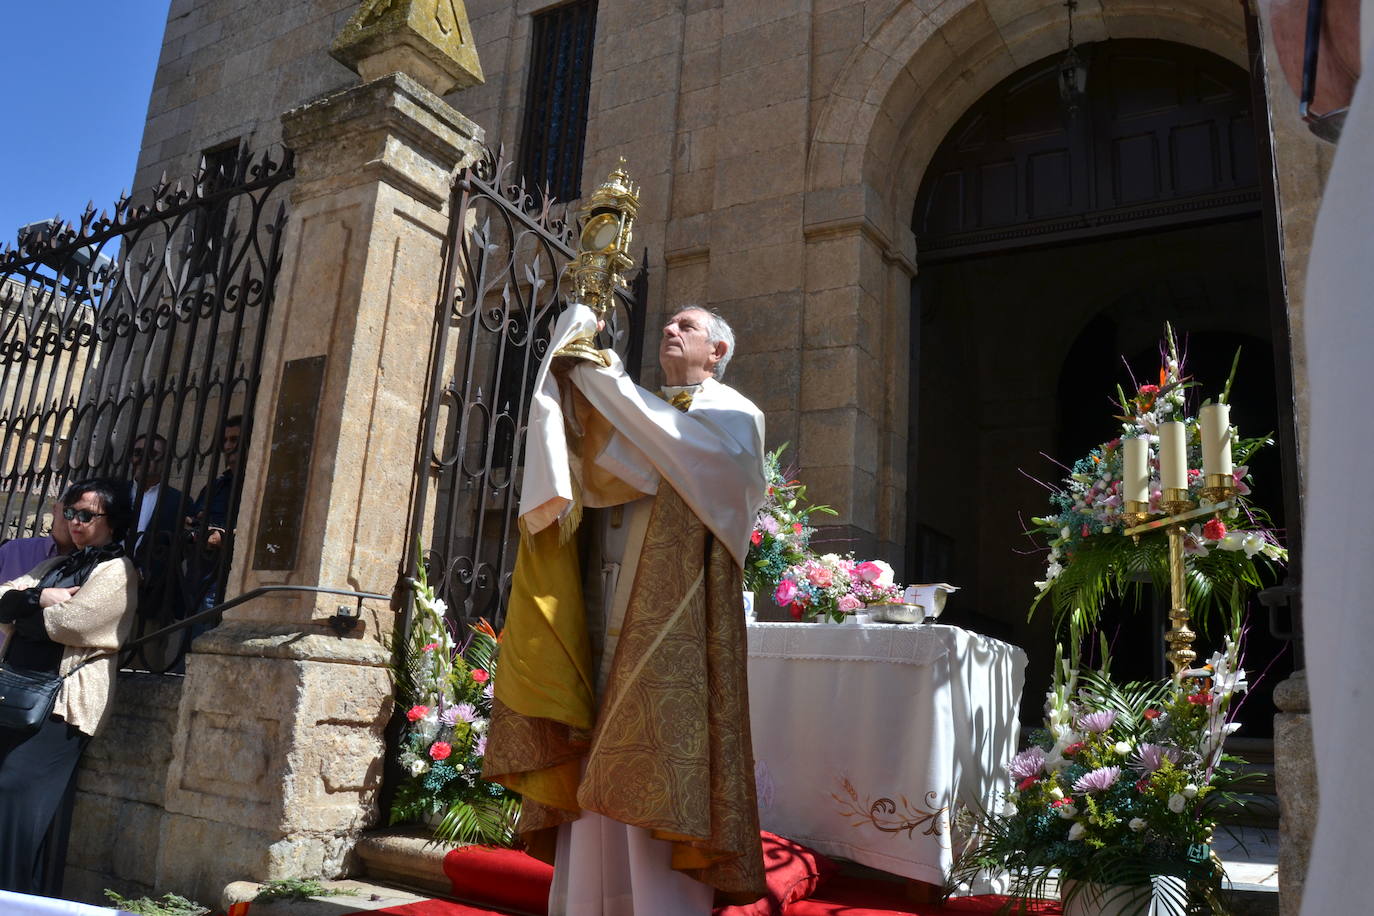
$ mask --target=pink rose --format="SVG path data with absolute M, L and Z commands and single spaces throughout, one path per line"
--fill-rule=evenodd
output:
M 814 585 L 821 588 L 829 588 L 833 583 L 833 571 L 827 567 L 821 566 L 815 566 L 809 570 L 807 576 L 809 581 Z
M 877 560 L 860 563 L 854 567 L 854 572 L 862 581 L 875 584 L 885 588 L 893 585 L 893 570 L 887 563 Z
M 838 607 L 840 611 L 847 613 L 852 613 L 864 607 L 863 602 L 852 594 L 843 596 L 838 602 Z
M 774 598 L 776 604 L 785 607 L 792 603 L 797 591 L 797 587 L 795 583 L 789 579 L 785 579 L 780 582 L 775 591 Z

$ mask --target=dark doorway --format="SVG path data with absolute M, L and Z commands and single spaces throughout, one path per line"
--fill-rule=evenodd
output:
M 1118 385 L 1158 372 L 1158 344 L 1168 321 L 1189 344 L 1190 372 L 1211 388 L 1223 385 L 1237 344 L 1245 349 L 1233 396 L 1235 421 L 1250 435 L 1278 429 L 1273 366 L 1288 361 L 1287 338 L 1274 342 L 1271 326 L 1248 73 L 1212 54 L 1170 42 L 1135 40 L 1090 45 L 1088 99 L 1072 114 L 1058 98 L 1056 56 L 1027 67 L 1000 83 L 961 118 L 932 157 L 912 212 L 920 269 L 912 290 L 913 344 L 908 579 L 945 579 L 965 587 L 950 602 L 946 618 L 1022 645 L 1030 655 L 1022 719 L 1037 720 L 1053 657 L 1054 634 L 1048 608 L 1026 618 L 1045 564 L 1043 550 L 1022 534 L 1030 518 L 1048 509 L 1046 485 L 1059 483 L 1068 464 L 1120 431 L 1111 400 Z M 1115 669 L 1123 676 L 1153 676 L 1162 666 L 1162 626 L 1147 609 L 1139 615 L 1105 615 L 1116 627 Z M 1267 675 L 1267 689 L 1293 668 L 1286 644 L 1267 638 L 1263 615 L 1255 614 L 1247 666 L 1256 675 L 1279 658 Z M 1282 526 L 1283 488 L 1277 447 L 1254 469 L 1255 499 Z M 1254 696 L 1244 714 L 1244 734 L 1267 737 L 1273 727 L 1268 696 Z

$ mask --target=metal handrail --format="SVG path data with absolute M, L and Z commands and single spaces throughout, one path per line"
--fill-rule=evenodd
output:
M 352 617 L 336 615 L 329 620 L 340 635 L 352 629 L 361 615 L 362 601 L 367 600 L 382 600 L 390 603 L 394 596 L 353 590 L 319 586 L 287 585 L 264 585 L 256 588 L 227 601 L 196 613 L 177 622 L 135 639 L 121 647 L 121 655 L 127 658 L 130 651 L 206 620 L 217 620 L 225 611 L 265 594 L 287 591 L 338 595 L 356 598 L 358 613 Z

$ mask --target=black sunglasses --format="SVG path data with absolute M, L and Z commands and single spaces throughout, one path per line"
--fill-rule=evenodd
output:
M 65 508 L 62 513 L 63 517 L 68 521 L 76 521 L 82 524 L 90 524 L 95 518 L 107 516 L 107 513 L 92 512 L 84 509 L 79 510 L 70 508 Z

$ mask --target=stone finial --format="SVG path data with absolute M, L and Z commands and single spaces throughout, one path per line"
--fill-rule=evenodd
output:
M 369 81 L 393 72 L 402 71 L 438 96 L 483 82 L 484 78 L 463 0 L 364 0 L 336 38 L 330 50 L 332 56 Z

